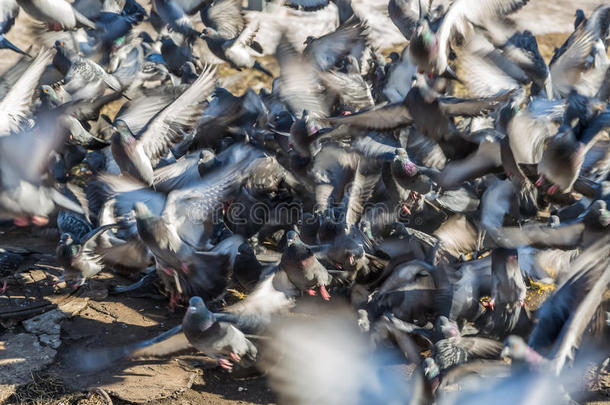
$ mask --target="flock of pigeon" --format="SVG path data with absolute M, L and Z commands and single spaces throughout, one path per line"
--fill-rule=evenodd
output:
M 61 236 L 56 254 L 67 288 L 79 288 L 105 268 L 140 279 L 133 285 L 115 287 L 116 295 L 154 284 L 168 296 L 171 309 L 187 306 L 183 324 L 147 341 L 79 354 L 82 370 L 96 370 L 181 332 L 190 344 L 229 371 L 255 369 L 266 375 L 280 402 L 300 404 L 324 403 L 555 404 L 583 400 L 582 375 L 593 367 L 597 376 L 608 371 L 609 335 L 610 232 L 609 191 L 610 64 L 605 46 L 610 39 L 610 5 L 601 5 L 588 16 L 577 10 L 574 30 L 547 65 L 531 32 L 519 30 L 510 15 L 527 4 L 528 0 L 389 0 L 388 14 L 409 45 L 386 58 L 370 45 L 366 15 L 355 14 L 348 0 L 288 0 L 267 5 L 269 17 L 287 7 L 306 13 L 335 6 L 338 24 L 333 32 L 298 43 L 286 25 L 279 30 L 275 55 L 280 70 L 270 90 L 248 90 L 240 97 L 219 86 L 217 72 L 199 50 L 203 46 L 235 69 L 253 69 L 274 77 L 260 57 L 259 25 L 246 17 L 241 0 L 153 0 L 151 9 L 132 0 L 1 0 L 0 31 L 6 35 L 21 10 L 37 21 L 30 28 L 41 50 L 21 50 L 2 35 L 0 47 L 24 54 L 0 79 L 0 217 L 20 226 L 45 226 L 54 217 Z M 525 304 L 527 289 L 544 289 L 556 286 L 536 310 Z M 229 306 L 224 302 L 229 290 L 244 293 L 244 298 Z M 109 103 L 123 103 L 113 119 L 101 112 Z M 409 378 L 389 365 L 402 363 L 414 364 Z M 12 253 L 2 252 L 2 270 L 19 260 Z M 461 87 L 471 98 L 454 97 Z M 85 166 L 91 176 L 73 175 Z

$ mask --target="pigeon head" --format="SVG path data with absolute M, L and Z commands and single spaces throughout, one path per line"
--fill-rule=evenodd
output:
M 399 170 L 403 172 L 407 176 L 411 177 L 417 174 L 417 168 L 409 158 L 406 152 L 403 148 L 397 148 L 395 151 L 394 163 L 398 166 Z
M 56 105 L 60 104 L 61 102 L 57 94 L 54 89 L 50 86 L 46 85 L 42 85 L 40 89 L 41 97 L 41 98 L 51 102 L 51 104 Z
M 63 233 L 60 238 L 60 244 L 68 246 L 72 245 L 74 242 L 74 240 L 71 234 L 67 233 Z
M 429 357 L 423 360 L 423 368 L 425 377 L 429 380 L 435 379 L 435 378 L 439 376 L 440 372 L 438 367 L 433 358 Z
M 286 234 L 286 242 L 287 246 L 291 246 L 300 241 L 300 239 L 296 231 L 292 230 Z
M 202 31 L 199 38 L 206 39 L 211 38 L 209 39 L 219 38 L 220 36 L 219 32 L 212 28 L 208 27 L 207 27 L 202 30 Z
M 132 133 L 131 131 L 125 122 L 121 120 L 117 120 L 116 124 L 115 125 L 116 132 L 118 133 L 120 138 L 122 142 L 129 144 L 131 144 L 135 143 L 135 138 Z
M 359 74 L 360 72 L 359 64 L 357 59 L 352 55 L 348 55 L 344 60 L 344 69 L 345 69 L 347 73 L 355 74 Z
M 437 40 L 435 35 L 430 28 L 426 20 L 424 20 L 422 24 L 417 29 L 411 41 L 410 48 L 410 52 L 417 58 L 424 59 L 428 59 L 436 53 L 437 47 Z
M 391 226 L 390 236 L 396 237 L 400 239 L 408 237 L 409 235 L 405 225 L 401 222 L 397 221 L 395 221 Z
M 303 44 L 306 46 L 307 46 L 312 43 L 315 38 L 312 36 L 307 36 Z
M 501 357 L 507 357 L 514 361 L 524 361 L 530 363 L 534 363 L 538 362 L 542 358 L 534 350 L 530 348 L 526 342 L 520 337 L 515 335 L 511 335 L 506 338 L 504 343 L 504 347 L 501 353 Z
M 62 40 L 57 40 L 54 44 L 53 48 L 56 50 L 58 55 L 62 55 L 66 57 L 70 57 L 75 55 L 75 53 L 68 43 Z
M 189 306 L 187 310 L 185 315 L 184 322 L 194 323 L 197 324 L 200 330 L 204 330 L 208 328 L 215 322 L 215 318 L 213 313 L 208 310 L 202 298 L 198 296 L 190 297 Z
M 209 170 L 215 168 L 220 162 L 212 151 L 203 149 L 200 153 L 198 164 L 198 171 L 200 176 L 204 176 Z

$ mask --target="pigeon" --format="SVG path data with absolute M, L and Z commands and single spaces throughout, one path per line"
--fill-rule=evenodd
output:
M 201 110 L 198 102 L 211 94 L 215 70 L 209 67 L 183 94 L 156 114 L 138 133 L 134 134 L 129 126 L 123 121 L 117 122 L 117 131 L 112 138 L 112 153 L 122 172 L 128 173 L 148 185 L 152 185 L 153 177 L 153 169 L 161 157 L 167 153 L 169 147 L 180 139 L 181 135 L 180 129 L 194 125 L 195 115 Z
M 201 11 L 201 18 L 206 26 L 199 36 L 204 39 L 214 55 L 227 62 L 236 69 L 253 68 L 271 77 L 274 77 L 268 70 L 261 66 L 259 62 L 255 60 L 252 51 L 262 53 L 262 46 L 255 40 L 259 26 L 251 27 L 246 27 L 242 13 L 241 4 L 238 0 L 215 0 Z
M 217 360 L 221 367 L 231 371 L 234 363 L 246 368 L 256 361 L 258 351 L 256 347 L 237 327 L 221 320 L 217 320 L 215 314 L 209 311 L 200 297 L 195 296 L 190 299 L 189 306 L 183 319 L 182 328 L 186 337 L 191 345 L 201 352 Z
M 303 291 L 310 295 L 317 295 L 315 289 L 319 288 L 320 294 L 323 299 L 328 301 L 331 297 L 326 288 L 330 283 L 332 279 L 327 270 L 322 266 L 309 247 L 304 244 L 296 232 L 290 231 L 287 235 L 287 247 L 282 256 L 280 263 L 280 269 L 286 272 L 290 281 L 301 291 Z
M 17 132 L 22 129 L 25 129 L 23 124 L 26 118 L 32 111 L 32 101 L 39 81 L 45 69 L 49 64 L 53 58 L 53 51 L 49 50 L 42 50 L 19 79 L 14 84 L 9 91 L 4 97 L 0 103 L 0 108 L 2 117 L 0 127 L 0 136 L 8 135 L 11 132 Z
M 54 47 L 57 51 L 59 55 L 67 59 L 70 64 L 64 79 L 65 83 L 64 88 L 67 92 L 73 95 L 73 98 L 82 98 L 78 95 L 83 94 L 82 99 L 92 94 L 98 94 L 99 88 L 104 89 L 105 85 L 115 91 L 121 90 L 121 84 L 115 77 L 107 73 L 101 66 L 87 58 L 80 56 L 74 51 L 67 47 L 63 41 L 60 40 L 55 42 Z
M 87 234 L 79 241 L 75 241 L 72 235 L 68 233 L 62 234 L 59 245 L 56 251 L 58 263 L 63 267 L 64 273 L 60 279 L 61 281 L 74 282 L 71 287 L 76 288 L 84 284 L 88 278 L 97 274 L 104 268 L 103 259 L 96 251 L 101 233 L 105 232 L 115 226 L 113 225 L 105 225 L 101 227 L 93 230 Z
M 22 9 L 27 13 L 37 20 L 47 23 L 51 29 L 56 31 L 65 30 L 73 30 L 79 27 L 86 27 L 92 29 L 97 29 L 96 24 L 77 11 L 70 3 L 64 0 L 18 0 L 17 2 Z

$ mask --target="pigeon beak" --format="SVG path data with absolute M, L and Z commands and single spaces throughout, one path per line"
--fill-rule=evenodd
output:
M 509 349 L 508 347 L 504 347 L 502 351 L 501 352 L 501 356 L 499 357 L 505 358 L 509 357 Z

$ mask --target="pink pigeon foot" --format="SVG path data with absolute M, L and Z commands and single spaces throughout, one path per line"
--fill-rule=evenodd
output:
M 233 365 L 232 364 L 230 361 L 223 358 L 219 358 L 218 360 L 218 364 L 224 369 L 229 371 L 232 370 Z
M 28 218 L 26 217 L 18 217 L 13 219 L 13 221 L 16 226 L 20 227 L 24 227 L 30 225 L 30 222 Z
M 43 226 L 48 224 L 49 221 L 47 217 L 43 216 L 35 216 L 37 215 L 33 216 L 32 215 L 31 220 L 32 224 L 39 226 Z
M 558 191 L 559 187 L 557 185 L 553 185 L 548 188 L 547 193 L 551 195 L 556 193 Z
M 320 285 L 319 290 L 320 288 L 320 293 L 322 297 L 325 301 L 329 301 L 331 297 L 327 290 L 326 289 L 325 285 Z

